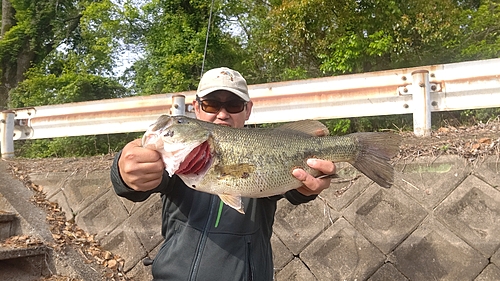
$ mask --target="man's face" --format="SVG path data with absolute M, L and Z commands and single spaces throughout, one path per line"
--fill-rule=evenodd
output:
M 197 119 L 218 124 L 237 128 L 241 128 L 244 126 L 245 122 L 249 118 L 253 104 L 250 100 L 241 112 L 237 113 L 228 113 L 226 108 L 222 107 L 219 112 L 215 113 L 209 113 L 204 111 L 201 107 L 198 101 L 194 100 L 193 105 Z M 199 99 L 202 100 L 213 100 L 221 102 L 226 102 L 234 100 L 242 100 L 238 96 L 230 92 L 226 91 L 215 91 Z

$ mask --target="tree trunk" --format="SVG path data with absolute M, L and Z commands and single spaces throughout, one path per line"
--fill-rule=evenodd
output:
M 28 70 L 35 55 L 32 49 L 31 51 L 29 40 L 30 40 L 27 36 L 23 41 L 22 47 L 18 50 L 16 58 L 3 58 L 0 64 L 1 69 L 0 86 L 0 110 L 6 109 L 8 104 L 10 90 L 18 86 L 17 85 L 24 80 L 24 73 Z M 2 0 L 2 19 L 0 39 L 1 41 L 3 39 L 5 34 L 16 24 L 15 17 L 15 11 L 12 6 L 10 0 Z
M 10 0 L 2 0 L 2 21 L 1 28 L 0 39 L 4 37 L 2 36 L 13 26 L 15 21 L 14 16 L 14 11 L 11 4 Z
M 12 7 L 10 0 L 2 0 L 2 17 L 0 39 L 1 41 L 3 38 L 5 33 L 14 25 L 15 21 L 14 16 L 15 12 Z M 2 73 L 0 89 L 0 109 L 2 110 L 6 109 L 10 90 L 8 82 L 6 78 L 10 76 L 10 69 L 6 68 L 5 62 L 2 62 Z

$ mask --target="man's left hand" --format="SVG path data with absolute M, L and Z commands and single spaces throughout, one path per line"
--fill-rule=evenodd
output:
M 297 168 L 292 171 L 292 175 L 296 177 L 298 180 L 302 181 L 304 185 L 297 189 L 301 194 L 308 196 L 318 194 L 330 186 L 331 178 L 329 177 L 320 178 L 316 178 L 311 175 L 302 169 Z M 330 175 L 335 174 L 336 170 L 335 164 L 333 162 L 319 159 L 308 159 L 307 163 L 310 167 L 319 171 L 326 175 Z

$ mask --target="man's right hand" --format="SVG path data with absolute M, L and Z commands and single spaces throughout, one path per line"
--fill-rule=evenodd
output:
M 137 191 L 147 191 L 156 188 L 161 182 L 164 170 L 164 164 L 159 153 L 153 150 L 142 147 L 140 138 L 129 143 L 123 148 L 122 153 L 118 161 L 118 166 L 121 177 L 127 186 Z

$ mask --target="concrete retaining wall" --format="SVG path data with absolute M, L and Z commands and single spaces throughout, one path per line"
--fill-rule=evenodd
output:
M 272 239 L 277 280 L 500 280 L 500 164 L 497 157 L 491 157 L 480 162 L 472 164 L 461 158 L 449 156 L 440 158 L 422 157 L 417 159 L 401 160 L 396 165 L 396 184 L 390 189 L 381 188 L 363 176 L 351 181 L 335 183 L 315 201 L 298 206 L 293 206 L 284 200 L 280 200 Z M 133 280 L 151 280 L 150 269 L 141 263 L 145 257 L 153 258 L 162 242 L 160 233 L 161 205 L 159 195 L 152 196 L 144 202 L 134 203 L 117 196 L 112 189 L 109 178 L 109 171 L 95 171 L 88 173 L 68 173 L 30 174 L 31 180 L 44 188 L 50 201 L 57 202 L 65 211 L 68 219 L 74 218 L 79 226 L 88 232 L 96 234 L 104 248 L 124 258 L 126 275 Z M 355 178 L 358 172 L 346 165 L 338 165 L 339 174 L 344 178 Z

